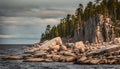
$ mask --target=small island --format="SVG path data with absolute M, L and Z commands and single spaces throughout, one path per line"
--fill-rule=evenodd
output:
M 4 56 L 3 59 L 6 60 L 8 59 L 13 60 L 22 60 L 25 62 L 72 62 L 76 64 L 120 64 L 120 21 L 120 10 L 119 5 L 120 7 L 120 1 L 118 0 L 96 0 L 96 2 L 89 2 L 85 8 L 84 8 L 82 4 L 79 4 L 79 6 L 76 10 L 75 14 L 71 15 L 72 14 L 69 14 L 64 18 L 60 20 L 60 24 L 59 24 L 56 26 L 51 27 L 50 25 L 47 25 L 46 31 L 41 36 L 41 41 L 37 43 L 33 44 L 33 47 L 29 49 L 24 52 L 27 55 L 23 56 Z

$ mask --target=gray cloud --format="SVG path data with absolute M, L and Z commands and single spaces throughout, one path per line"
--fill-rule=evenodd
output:
M 13 8 L 27 8 L 25 7 L 29 8 L 34 7 L 32 8 L 39 7 L 43 8 L 44 7 L 48 8 L 49 6 L 49 8 L 52 7 L 60 7 L 58 8 L 64 7 L 62 8 L 70 7 L 74 7 L 78 4 L 81 3 L 86 4 L 86 2 L 91 1 L 95 1 L 93 0 L 68 0 L 70 1 L 66 0 L 1 0 L 0 3 L 0 8 L 8 8 L 6 9 Z
M 28 10 L 22 10 L 24 9 L 20 10 L 15 10 L 17 9 L 13 10 L 6 10 L 8 9 L 4 10 L 6 9 L 0 10 L 0 16 L 3 16 L 14 17 L 12 16 L 16 17 L 14 16 L 25 17 L 35 17 L 48 18 L 56 18 L 65 16 L 68 12 L 69 13 L 71 14 L 75 12 L 73 10 L 69 10 L 55 9 L 40 9 L 36 8 L 32 8 Z
M 74 12 L 79 3 L 81 3 L 85 5 L 85 3 L 86 5 L 88 1 L 95 1 L 93 0 L 68 0 L 70 1 L 66 0 L 0 0 L 0 16 L 9 17 L 29 17 L 27 18 L 31 17 L 44 18 L 61 18 L 65 17 L 68 13 L 73 14 L 74 14 Z M 0 20 L 4 21 L 6 19 L 1 18 L 3 19 L 0 18 Z

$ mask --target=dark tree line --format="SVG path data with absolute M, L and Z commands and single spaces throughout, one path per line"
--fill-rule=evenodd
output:
M 68 15 L 64 18 L 60 20 L 60 24 L 59 24 L 56 26 L 50 27 L 52 26 L 48 25 L 47 26 L 45 33 L 44 32 L 41 36 L 41 40 L 45 40 L 53 38 L 58 36 L 63 37 L 73 37 L 74 35 L 74 30 L 76 29 L 80 29 L 80 28 L 84 23 L 86 21 L 90 18 L 98 14 L 102 14 L 107 17 L 110 17 L 112 19 L 113 23 L 113 24 L 116 28 L 115 29 L 115 34 L 118 36 L 120 36 L 120 32 L 118 28 L 119 28 L 119 23 L 118 25 L 117 21 L 120 20 L 120 1 L 118 0 L 95 0 L 95 3 L 91 2 L 89 2 L 85 8 L 84 8 L 82 4 L 79 4 L 78 8 L 76 10 L 75 15 L 67 14 Z

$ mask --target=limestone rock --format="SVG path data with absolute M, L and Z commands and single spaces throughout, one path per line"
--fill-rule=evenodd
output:
M 29 54 L 33 53 L 38 50 L 40 49 L 38 48 L 33 48 L 29 50 L 27 50 L 23 53 L 28 53 Z
M 68 57 L 64 57 L 66 58 L 65 61 L 68 62 L 73 62 L 75 59 L 75 57 L 71 56 L 66 56 Z
M 66 49 L 68 48 L 64 45 L 60 45 L 60 51 L 68 50 Z
M 81 58 L 76 61 L 78 62 L 83 62 L 88 58 L 86 56 L 82 56 Z
M 58 45 L 54 45 L 56 46 L 49 46 L 49 49 L 58 51 L 60 48 L 60 46 Z
M 49 49 L 49 47 L 56 46 L 54 47 L 59 47 L 55 45 L 62 45 L 62 41 L 60 37 L 55 37 L 57 38 L 54 38 L 48 41 L 42 45 L 41 45 L 40 49 Z
M 92 64 L 100 64 L 98 63 L 102 60 L 96 59 L 91 59 L 90 62 Z
M 67 51 L 62 54 L 65 56 L 77 56 L 75 54 Z
M 65 62 L 66 59 L 65 56 L 61 56 L 59 59 L 60 62 Z
M 77 42 L 75 43 L 75 47 L 74 48 L 78 49 L 82 49 L 81 50 L 83 53 L 85 50 L 85 46 L 82 41 Z
M 59 55 L 53 55 L 52 58 L 52 60 L 56 62 L 57 60 L 58 62 L 61 56 Z
M 46 54 L 43 50 L 43 53 L 42 51 L 38 52 L 40 51 L 36 52 L 34 54 L 33 53 L 34 57 L 42 57 L 46 55 L 47 53 Z
M 100 49 L 94 50 L 88 53 L 89 54 L 99 54 L 108 53 L 119 50 L 120 49 L 120 45 L 110 45 L 105 47 L 104 47 Z
M 46 56 L 45 57 L 49 59 L 51 59 L 53 55 L 51 54 L 46 54 Z

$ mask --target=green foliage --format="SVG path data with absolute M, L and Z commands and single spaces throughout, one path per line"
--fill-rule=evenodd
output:
M 120 20 L 120 7 L 119 9 L 120 5 L 120 2 L 117 0 L 95 0 L 96 3 L 90 2 L 89 2 L 85 8 L 84 8 L 82 4 L 79 4 L 78 8 L 76 10 L 75 15 L 67 14 L 67 16 L 65 18 L 61 19 L 59 24 L 56 26 L 50 27 L 52 26 L 48 25 L 47 26 L 45 33 L 44 32 L 41 36 L 41 40 L 44 40 L 53 38 L 58 36 L 63 37 L 68 37 L 66 36 L 73 37 L 74 35 L 74 31 L 75 29 L 79 29 L 83 26 L 85 21 L 86 21 L 90 18 L 91 18 L 96 15 L 98 14 L 102 14 L 107 17 L 111 17 L 113 22 L 115 22 L 112 24 L 116 27 L 115 30 L 116 30 L 115 33 L 117 36 L 120 36 L 120 30 L 118 29 L 117 29 L 119 26 L 119 24 L 117 24 L 116 20 Z

